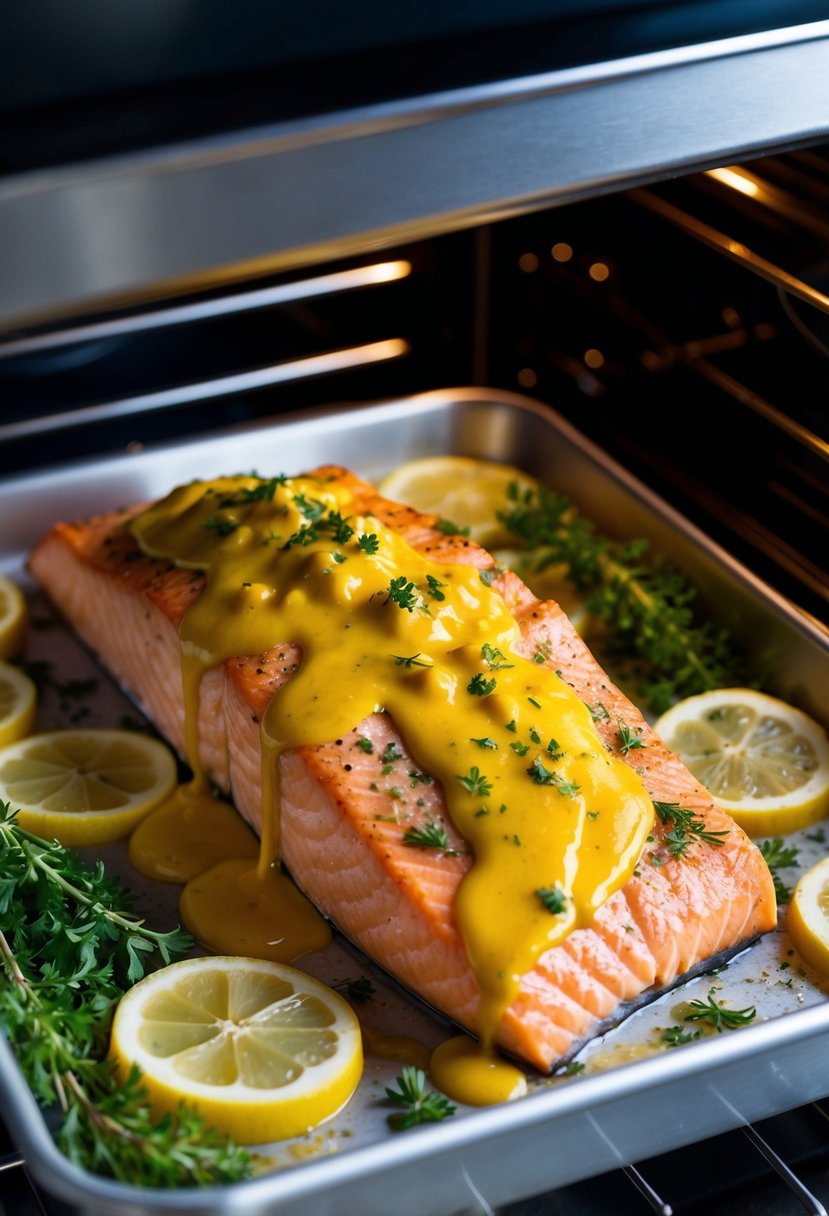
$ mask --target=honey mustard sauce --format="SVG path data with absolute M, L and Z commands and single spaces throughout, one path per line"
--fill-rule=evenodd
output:
M 132 520 L 132 531 L 144 552 L 205 573 L 205 587 L 180 624 L 189 759 L 199 792 L 205 781 L 198 757 L 197 693 L 202 675 L 227 658 L 263 652 L 288 640 L 301 646 L 302 664 L 262 716 L 263 810 L 258 863 L 229 861 L 193 880 L 184 893 L 182 914 L 201 941 L 213 946 L 216 926 L 235 917 L 246 951 L 256 953 L 247 919 L 280 903 L 272 918 L 286 951 L 308 949 L 302 914 L 273 887 L 294 889 L 279 869 L 279 757 L 284 748 L 325 743 L 342 736 L 374 712 L 386 711 L 406 741 L 418 766 L 442 784 L 448 813 L 474 858 L 456 896 L 455 916 L 481 995 L 477 1021 L 481 1044 L 442 1045 L 434 1061 L 437 1083 L 459 1101 L 500 1101 L 521 1089 L 518 1071 L 493 1055 L 500 1019 L 541 954 L 590 921 L 596 909 L 630 877 L 653 822 L 653 808 L 636 773 L 604 748 L 586 706 L 566 683 L 543 663 L 519 655 L 520 628 L 487 574 L 467 565 L 435 562 L 374 517 L 348 513 L 353 497 L 347 486 L 322 479 L 241 477 L 185 485 Z

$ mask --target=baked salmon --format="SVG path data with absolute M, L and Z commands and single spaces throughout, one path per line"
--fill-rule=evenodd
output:
M 604 749 L 635 770 L 658 812 L 634 871 L 584 925 L 550 948 L 521 979 L 519 993 L 501 1018 L 496 1039 L 505 1050 L 547 1074 L 574 1055 L 583 1044 L 641 1004 L 745 947 L 777 924 L 773 879 L 759 850 L 658 738 L 633 704 L 615 687 L 556 602 L 540 602 L 513 572 L 497 570 L 491 555 L 467 539 L 438 531 L 436 518 L 388 501 L 348 471 L 332 467 L 308 475 L 348 489 L 351 511 L 382 523 L 431 560 L 483 570 L 519 626 L 515 651 L 556 672 L 590 709 Z M 399 773 L 421 775 L 416 756 L 388 713 L 374 711 L 335 740 L 291 747 L 280 756 L 280 855 L 293 880 L 340 931 L 401 983 L 456 1022 L 478 1033 L 481 993 L 456 916 L 457 891 L 476 860 L 446 811 L 446 792 L 438 781 L 419 780 L 411 812 L 415 823 L 447 825 L 440 849 L 413 848 L 401 838 L 399 820 L 389 813 L 389 755 Z M 182 755 L 186 738 L 179 628 L 205 589 L 203 573 L 143 554 L 129 527 L 139 507 L 82 521 L 58 523 L 30 555 L 30 570 L 67 621 Z M 258 833 L 263 827 L 260 724 L 269 706 L 300 670 L 303 654 L 296 641 L 288 638 L 257 653 L 227 657 L 202 677 L 198 699 L 198 748 L 204 770 Z M 637 746 L 624 746 L 619 723 L 633 733 Z M 680 818 L 694 830 L 682 840 Z

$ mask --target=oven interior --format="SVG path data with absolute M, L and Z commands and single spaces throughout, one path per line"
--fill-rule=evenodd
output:
M 0 473 L 39 468 L 89 455 L 144 450 L 168 440 L 303 409 L 368 401 L 450 386 L 482 385 L 522 392 L 555 408 L 803 611 L 825 622 L 829 587 L 826 576 L 829 346 L 829 146 L 814 146 L 520 216 L 295 272 L 213 284 L 191 293 L 7 333 L 0 344 Z M 815 1105 L 502 1211 L 504 1216 L 602 1212 L 712 1213 L 821 1211 L 829 1196 L 829 1102 Z M 0 1209 L 17 1215 L 44 1210 L 20 1171 L 12 1171 Z

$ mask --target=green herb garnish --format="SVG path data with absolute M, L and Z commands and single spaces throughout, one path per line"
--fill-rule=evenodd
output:
M 633 729 L 626 723 L 620 719 L 618 721 L 618 735 L 620 743 L 620 750 L 622 755 L 626 755 L 633 750 L 646 748 L 647 746 L 641 738 L 641 728 Z
M 444 825 L 434 820 L 429 820 L 421 827 L 409 827 L 403 835 L 403 843 L 411 847 L 434 848 L 444 851 L 447 855 L 454 856 L 458 855 L 458 851 L 450 848 L 447 834 Z
M 749 1024 L 756 1016 L 756 1008 L 752 1006 L 741 1010 L 732 1010 L 717 1003 L 710 992 L 706 1001 L 693 1000 L 689 1002 L 689 1011 L 684 1014 L 684 1021 L 689 1022 L 695 1021 L 704 1022 L 710 1025 L 719 1033 Z
M 506 669 L 513 668 L 514 664 L 507 661 L 506 657 L 501 650 L 488 643 L 484 643 L 481 649 L 481 655 L 488 666 L 491 670 Z
M 361 534 L 358 538 L 357 543 L 360 550 L 367 555 L 373 555 L 377 553 L 379 549 L 379 541 L 378 536 L 374 533 L 369 534 Z
M 0 961 L 8 982 L 0 983 L 0 1022 L 31 1090 L 44 1107 L 59 1105 L 64 1117 L 55 1136 L 60 1147 L 78 1166 L 132 1183 L 138 1174 L 148 1187 L 171 1187 L 232 1181 L 250 1176 L 251 1163 L 247 1154 L 210 1130 L 196 1113 L 182 1106 L 175 1116 L 156 1120 L 152 1116 L 136 1069 L 125 1083 L 105 1060 L 108 1028 L 114 1008 L 123 993 L 152 966 L 169 962 L 189 949 L 191 938 L 177 930 L 157 933 L 130 912 L 131 898 L 119 881 L 106 874 L 101 861 L 90 867 L 74 852 L 22 830 L 8 804 L 0 803 Z
M 559 915 L 565 912 L 567 903 L 567 898 L 564 892 L 557 886 L 553 887 L 543 887 L 536 889 L 535 893 L 548 911 L 553 914 Z
M 486 696 L 492 693 L 496 687 L 496 680 L 494 677 L 488 680 L 483 673 L 476 673 L 471 679 L 467 686 L 467 691 L 473 695 L 482 696 Z
M 385 1092 L 389 1102 L 404 1109 L 389 1116 L 389 1123 L 393 1130 L 405 1130 L 423 1122 L 438 1122 L 455 1113 L 456 1107 L 443 1095 L 435 1091 L 426 1089 L 426 1077 L 422 1070 L 412 1066 L 405 1066 L 395 1079 L 399 1089 L 395 1090 L 387 1087 Z
M 356 979 L 344 979 L 333 984 L 334 989 L 344 993 L 353 1003 L 364 1004 L 375 994 L 376 990 L 370 979 L 364 975 Z
M 685 1031 L 681 1026 L 674 1026 L 663 1029 L 662 1034 L 662 1041 L 672 1047 L 683 1045 L 700 1038 L 702 1033 L 700 1030 L 692 1031 Z
M 393 602 L 399 607 L 411 613 L 417 604 L 419 597 L 413 582 L 404 576 L 391 579 L 384 603 Z
M 421 659 L 420 652 L 410 656 L 406 656 L 392 655 L 395 665 L 409 669 L 416 668 L 428 668 L 433 665 L 430 661 Z
M 497 518 L 522 541 L 531 570 L 538 572 L 561 562 L 566 567 L 567 577 L 586 598 L 587 609 L 608 627 L 609 645 L 614 653 L 630 656 L 636 661 L 630 675 L 639 693 L 657 714 L 663 712 L 674 700 L 709 689 L 750 683 L 747 661 L 726 632 L 710 623 L 696 623 L 692 607 L 697 592 L 681 574 L 660 558 L 645 560 L 648 543 L 640 539 L 621 544 L 598 534 L 594 523 L 574 510 L 569 499 L 543 488 L 528 491 L 516 485 L 508 488 L 509 505 Z
M 486 797 L 492 792 L 492 783 L 481 773 L 477 766 L 472 766 L 468 775 L 458 777 L 459 781 L 469 793 L 478 796 Z
M 692 810 L 680 807 L 678 804 L 655 801 L 653 805 L 657 815 L 663 825 L 671 823 L 674 825 L 664 838 L 670 853 L 677 859 L 682 858 L 695 840 L 715 846 L 722 846 L 729 830 L 713 832 L 708 830 L 704 821 L 696 816 Z

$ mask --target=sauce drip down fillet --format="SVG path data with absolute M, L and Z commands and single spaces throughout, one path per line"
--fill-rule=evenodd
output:
M 235 477 L 185 485 L 145 511 L 55 528 L 30 558 L 32 570 L 69 619 L 189 760 L 197 777 L 231 789 L 240 812 L 261 832 L 260 872 L 281 859 L 312 901 L 399 979 L 480 1035 L 487 1049 L 497 1042 L 547 1071 L 644 992 L 671 985 L 695 966 L 772 928 L 777 921 L 770 874 L 757 849 L 697 784 L 603 673 L 556 604 L 537 601 L 514 575 L 495 571 L 490 556 L 466 540 L 437 533 L 433 520 L 379 498 L 369 486 L 339 468 L 324 468 L 300 479 Z M 679 823 L 696 825 L 683 839 Z

